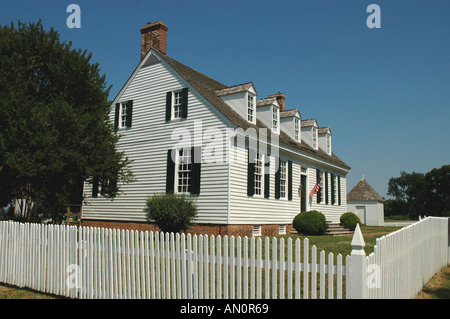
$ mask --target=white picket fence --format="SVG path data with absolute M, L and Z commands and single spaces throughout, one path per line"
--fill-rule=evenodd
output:
M 363 251 L 364 243 L 358 226 L 352 242 L 352 255 L 344 257 L 322 251 L 318 252 L 315 246 L 310 247 L 308 239 L 249 238 L 174 234 L 59 225 L 49 225 L 8 222 L 0 222 L 0 282 L 67 297 L 88 299 L 101 298 L 180 298 L 187 299 L 308 298 L 412 298 L 433 275 L 448 263 L 448 218 L 429 218 L 379 239 L 373 253 L 367 257 Z M 370 265 L 377 265 L 379 272 L 374 272 Z
M 315 246 L 309 247 L 308 239 L 300 240 L 269 238 L 246 238 L 159 233 L 59 225 L 26 224 L 10 222 L 0 222 L 0 282 L 33 289 L 48 293 L 76 298 L 223 298 L 227 299 L 264 298 L 342 298 L 346 268 L 341 255 L 334 256 L 331 252 L 326 257 L 324 250 L 318 254 Z
M 429 217 L 377 239 L 373 253 L 366 257 L 365 264 L 370 269 L 366 273 L 366 281 L 369 280 L 368 285 L 363 285 L 364 289 L 361 298 L 404 299 L 414 298 L 434 274 L 438 273 L 442 268 L 450 263 L 449 218 Z M 379 269 L 378 278 L 373 273 Z

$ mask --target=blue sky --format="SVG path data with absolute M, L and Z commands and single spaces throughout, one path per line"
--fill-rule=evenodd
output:
M 227 85 L 253 82 L 261 99 L 272 93 L 283 92 L 286 96 L 286 109 L 298 108 L 304 120 L 315 118 L 320 126 L 330 126 L 333 136 L 333 152 L 352 167 L 348 179 L 347 192 L 364 176 L 381 196 L 386 196 L 388 179 L 400 175 L 400 171 L 424 173 L 432 169 L 450 163 L 449 121 L 450 117 L 450 0 L 418 0 L 365 0 L 227 1 L 187 1 L 49 0 L 16 0 L 0 2 L 0 24 L 42 20 L 45 28 L 55 27 L 64 41 L 72 41 L 74 48 L 86 49 L 93 53 L 93 62 L 98 62 L 109 84 L 113 86 L 111 93 L 112 100 L 140 61 L 140 28 L 148 22 L 163 21 L 169 26 L 167 52 L 169 56 Z M 73 3 L 81 7 L 81 29 L 69 29 L 66 24 L 67 6 Z M 381 29 L 369 29 L 366 24 L 368 4 L 378 4 L 381 10 Z

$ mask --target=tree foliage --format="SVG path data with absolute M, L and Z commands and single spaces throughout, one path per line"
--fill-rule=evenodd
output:
M 400 177 L 390 178 L 388 185 L 388 194 L 394 197 L 393 205 L 397 209 L 401 209 L 412 218 L 416 219 L 419 216 L 450 216 L 450 165 L 444 165 L 440 168 L 435 168 L 425 174 L 413 172 L 411 173 L 401 172 Z
M 94 179 L 99 181 L 102 196 L 114 198 L 119 192 L 117 181 L 128 182 L 133 178 L 129 167 L 129 161 L 124 154 L 116 150 L 116 144 L 119 138 L 108 119 L 110 108 L 108 97 L 110 88 L 106 87 L 105 75 L 101 75 L 98 63 L 90 63 L 92 54 L 84 51 L 72 49 L 72 43 L 61 42 L 57 31 L 53 29 L 46 31 L 41 22 L 26 24 L 19 21 L 18 25 L 0 26 L 0 207 L 5 205 L 15 198 L 30 198 L 33 203 L 45 205 L 55 214 L 61 206 L 78 200 L 74 194 L 79 194 L 84 181 L 92 183 Z

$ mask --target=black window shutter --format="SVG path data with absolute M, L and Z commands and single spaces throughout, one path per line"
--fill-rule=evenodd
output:
M 292 169 L 292 161 L 288 161 L 288 200 L 292 200 L 292 176 L 293 178 Z
M 172 106 L 172 92 L 170 91 L 171 92 L 167 92 L 166 97 L 166 121 L 170 121 L 171 120 Z
M 329 173 L 325 172 L 325 203 L 327 204 L 329 203 L 329 199 L 327 198 L 329 198 L 328 185 L 328 174 Z
M 191 172 L 191 194 L 195 194 L 199 195 L 200 194 L 200 190 L 201 168 L 201 147 L 192 147 L 191 150 L 192 171 Z
M 331 174 L 331 204 L 334 205 L 335 203 L 335 178 L 334 174 Z
M 280 179 L 281 181 L 280 168 L 280 162 L 278 158 L 278 168 L 276 172 L 275 173 L 275 199 L 279 199 L 280 197 L 281 186 Z
M 185 89 L 182 89 L 182 108 L 181 117 L 185 119 L 187 118 L 188 112 L 188 88 L 183 88 Z
M 321 192 L 322 190 L 320 186 L 319 189 L 317 193 L 317 203 L 321 203 L 322 199 Z M 319 181 L 320 177 L 320 170 L 317 169 L 316 172 L 316 181 Z
M 341 180 L 339 175 L 338 178 L 338 205 L 341 205 Z
M 265 167 L 264 184 L 264 196 L 265 198 L 269 198 L 270 196 L 270 157 L 269 155 L 265 155 L 267 156 L 267 163 L 265 163 Z
M 127 102 L 127 111 L 126 126 L 129 128 L 131 128 L 132 124 L 132 120 L 133 106 L 133 101 L 131 100 Z
M 254 183 L 255 163 L 255 151 L 250 149 L 248 149 L 248 172 L 247 195 L 249 196 L 253 196 L 254 194 Z
M 116 103 L 115 108 L 115 113 L 114 128 L 118 128 L 119 124 L 120 107 L 120 103 Z
M 167 155 L 167 165 L 166 184 L 166 193 L 174 193 L 174 188 L 175 170 L 175 164 L 173 160 L 172 159 L 172 149 L 169 149 Z
M 98 197 L 99 187 L 99 179 L 98 177 L 94 177 L 93 179 L 92 192 L 92 196 L 93 198 L 97 198 Z

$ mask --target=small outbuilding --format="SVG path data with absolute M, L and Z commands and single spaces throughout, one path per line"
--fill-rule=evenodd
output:
M 384 226 L 384 200 L 371 186 L 363 177 L 351 191 L 347 194 L 347 210 L 356 214 L 360 219 L 362 223 L 368 226 Z

